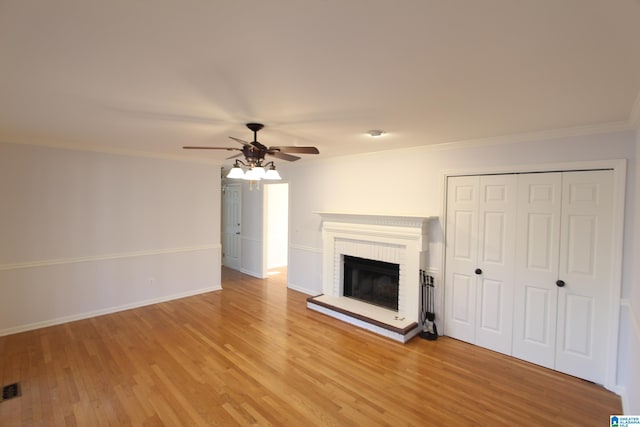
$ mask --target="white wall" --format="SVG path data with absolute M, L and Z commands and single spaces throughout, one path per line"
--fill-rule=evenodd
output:
M 6 334 L 216 289 L 220 289 L 220 180 L 218 167 L 204 164 L 11 144 L 0 144 L 0 237 L 0 335 Z
M 632 267 L 640 252 L 637 243 L 640 238 L 631 239 L 629 233 L 638 228 L 638 221 L 634 216 L 634 208 L 638 203 L 635 189 L 640 187 L 636 174 L 637 153 L 635 132 L 629 131 L 504 144 L 466 144 L 398 150 L 300 163 L 280 168 L 281 174 L 290 180 L 290 253 L 288 275 L 288 287 L 313 295 L 322 293 L 322 246 L 320 217 L 313 211 L 340 211 L 441 216 L 443 209 L 443 177 L 445 172 L 519 166 L 620 159 L 627 159 L 627 183 L 625 217 L 625 234 L 623 264 L 622 302 L 633 300 L 634 307 L 640 307 L 638 273 L 634 273 Z M 441 222 L 435 222 L 430 230 L 429 265 L 437 271 L 441 267 L 443 248 Z M 621 340 L 619 354 L 626 361 L 622 369 L 638 380 L 638 345 L 626 347 L 626 341 Z M 630 316 L 621 316 L 621 332 L 633 329 Z M 634 330 L 637 342 L 637 315 Z M 635 408 L 638 413 L 636 389 Z

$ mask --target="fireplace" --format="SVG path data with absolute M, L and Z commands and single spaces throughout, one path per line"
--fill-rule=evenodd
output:
M 308 308 L 312 309 L 398 341 L 405 342 L 418 333 L 420 292 L 419 271 L 426 269 L 426 257 L 428 249 L 427 228 L 431 217 L 357 214 L 325 212 L 317 212 L 322 218 L 323 249 L 322 254 L 322 294 L 311 298 L 307 302 Z M 393 265 L 393 272 L 379 273 L 388 265 Z M 364 283 L 353 284 L 353 278 L 364 278 Z M 374 286 L 376 290 L 373 296 L 368 295 Z
M 352 298 L 375 305 L 393 310 L 397 312 L 398 308 L 399 274 L 399 264 L 345 255 L 343 257 L 343 296 Z

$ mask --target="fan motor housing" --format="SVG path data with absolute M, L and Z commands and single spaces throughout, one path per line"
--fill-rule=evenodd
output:
M 242 150 L 244 156 L 247 162 L 251 164 L 255 164 L 259 162 L 264 160 L 266 153 L 267 155 L 267 150 L 261 149 L 251 146 L 245 146 Z

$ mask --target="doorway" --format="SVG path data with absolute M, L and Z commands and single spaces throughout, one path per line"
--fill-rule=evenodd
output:
M 272 183 L 261 182 L 259 186 L 244 181 L 225 184 L 222 194 L 222 265 L 234 269 L 258 278 L 265 278 L 269 276 L 269 271 L 278 271 L 285 274 L 288 261 L 288 239 L 289 183 Z
M 264 191 L 264 255 L 265 269 L 268 275 L 285 273 L 288 262 L 288 231 L 289 187 L 288 183 L 275 183 L 262 186 Z

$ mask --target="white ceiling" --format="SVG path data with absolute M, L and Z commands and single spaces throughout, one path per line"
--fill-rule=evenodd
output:
M 0 141 L 172 156 L 187 156 L 219 161 L 230 155 L 225 151 L 184 151 L 182 145 L 238 146 L 226 136 L 252 140 L 244 122 L 257 121 L 266 124 L 258 139 L 266 145 L 317 145 L 322 157 L 586 126 L 591 129 L 627 127 L 640 89 L 640 0 L 282 0 L 260 1 L 234 0 L 0 0 Z M 366 136 L 365 131 L 380 128 L 389 134 L 377 139 Z

